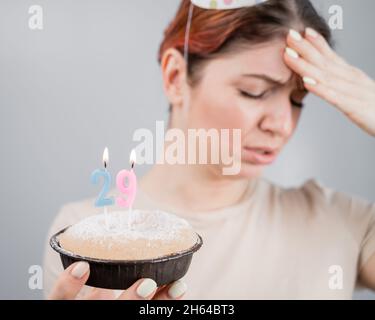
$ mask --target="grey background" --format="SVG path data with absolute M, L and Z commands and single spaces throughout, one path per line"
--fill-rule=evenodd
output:
M 28 266 L 42 263 L 44 243 L 47 230 L 58 210 L 65 203 L 95 195 L 97 191 L 89 182 L 90 172 L 101 164 L 103 146 L 109 146 L 113 174 L 127 165 L 129 151 L 133 147 L 132 134 L 135 129 L 142 127 L 154 129 L 156 120 L 167 120 L 167 103 L 162 91 L 161 77 L 156 57 L 163 31 L 174 14 L 179 1 L 175 0 L 110 1 L 98 0 L 65 1 L 51 0 L 26 1 L 0 0 L 0 175 L 1 202 L 0 241 L 1 266 L 0 279 L 0 298 L 11 299 L 18 298 L 27 299 L 42 298 L 42 292 L 28 289 Z M 314 176 L 327 186 L 375 201 L 375 173 L 373 166 L 375 159 L 375 140 L 351 124 L 337 110 L 316 98 L 310 97 L 297 133 L 276 164 L 268 170 L 266 176 L 276 182 L 286 186 L 297 185 Z M 375 64 L 373 60 L 375 50 L 373 38 L 375 4 L 373 0 L 324 1 L 314 2 L 327 17 L 330 4 L 341 4 L 344 9 L 344 31 L 334 31 L 338 51 L 349 61 L 375 77 Z M 44 10 L 44 31 L 31 31 L 28 27 L 28 7 L 34 4 L 42 5 Z M 375 298 L 364 291 L 355 297 Z M 137 168 L 139 174 L 145 173 L 148 167 Z

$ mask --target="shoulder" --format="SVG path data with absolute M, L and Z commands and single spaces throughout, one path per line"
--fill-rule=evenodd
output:
M 311 207 L 321 204 L 327 201 L 329 196 L 330 190 L 324 186 L 315 179 L 310 179 L 306 181 L 301 185 L 293 187 L 288 187 L 282 186 L 262 177 L 259 181 L 257 188 L 262 194 L 267 194 L 271 201 L 278 202 L 282 204 L 287 203 L 294 203 L 299 205 L 303 204 L 307 205 Z
M 309 179 L 299 186 L 286 188 L 287 187 L 280 187 L 280 197 L 284 202 L 288 202 L 293 201 L 299 205 L 303 205 L 310 209 L 318 210 L 319 209 L 326 209 L 329 204 L 332 191 L 317 180 L 315 179 Z
M 339 191 L 327 186 L 315 179 L 310 179 L 299 188 L 299 192 L 303 194 L 305 198 L 316 204 L 319 208 L 330 209 L 339 214 L 347 214 L 348 216 L 356 216 L 368 213 L 370 218 L 375 212 L 375 204 L 372 202 L 359 195 L 351 194 L 341 191 Z
M 294 215 L 307 217 L 316 221 L 341 225 L 343 229 L 360 238 L 364 236 L 368 230 L 374 227 L 375 221 L 375 205 L 374 203 L 359 196 L 336 190 L 327 186 L 315 179 L 306 180 L 302 185 L 296 187 L 288 188 L 275 185 L 269 187 L 273 192 L 277 201 L 283 212 L 287 212 Z
M 363 214 L 368 214 L 369 220 L 375 212 L 375 204 L 367 200 L 360 196 L 338 191 L 325 185 L 317 179 L 310 179 L 298 186 L 294 187 L 284 187 L 271 182 L 263 178 L 260 184 L 260 189 L 262 189 L 268 193 L 272 201 L 282 206 L 290 208 L 298 208 L 300 213 L 303 209 L 317 213 L 324 213 L 337 214 L 341 216 L 357 216 Z

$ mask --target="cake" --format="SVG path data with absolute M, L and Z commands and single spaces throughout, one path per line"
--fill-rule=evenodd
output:
M 131 214 L 127 211 L 121 211 L 91 216 L 73 225 L 62 230 L 53 236 L 50 241 L 51 247 L 60 254 L 63 266 L 67 268 L 72 264 L 79 261 L 87 261 L 90 265 L 90 275 L 86 284 L 94 287 L 112 289 L 126 289 L 141 278 L 151 278 L 160 286 L 168 284 L 181 278 L 187 273 L 194 253 L 199 250 L 202 245 L 202 238 L 195 232 L 190 224 L 185 220 L 172 214 L 158 210 L 133 210 Z
M 162 257 L 185 251 L 193 247 L 198 242 L 198 237 L 187 221 L 176 216 L 162 211 L 141 211 L 137 210 L 132 213 L 132 221 L 129 225 L 129 215 L 127 211 L 123 212 L 116 212 L 92 216 L 85 219 L 67 229 L 59 238 L 59 242 L 62 248 L 68 251 L 84 257 L 108 260 L 138 260 L 153 259 Z

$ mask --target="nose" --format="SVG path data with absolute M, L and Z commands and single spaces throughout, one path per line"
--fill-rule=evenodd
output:
M 283 137 L 287 137 L 292 133 L 293 127 L 293 111 L 289 96 L 281 100 L 280 98 L 270 102 L 268 105 L 264 106 L 264 112 L 259 124 L 261 130 L 267 132 L 271 133 L 273 135 L 278 135 Z

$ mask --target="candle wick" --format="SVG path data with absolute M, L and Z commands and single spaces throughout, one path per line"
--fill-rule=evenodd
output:
M 104 163 L 104 168 L 107 169 L 107 164 L 105 160 Z
M 134 169 L 134 163 L 133 161 L 131 168 Z

